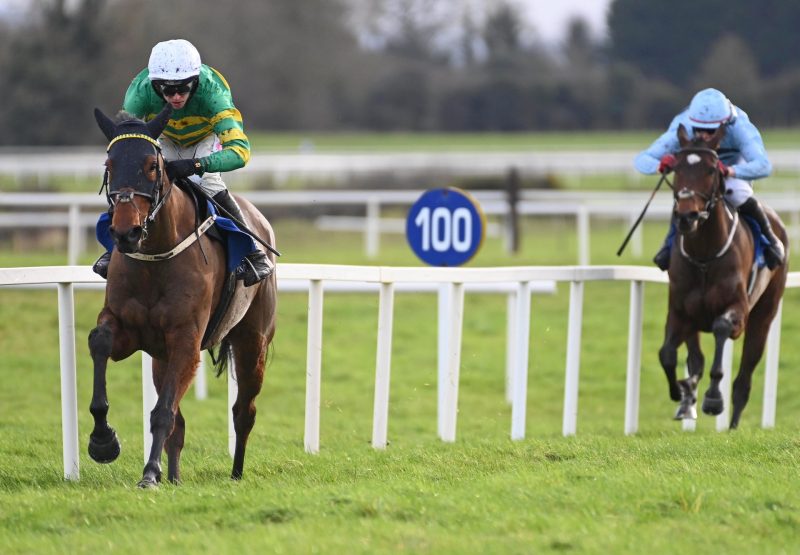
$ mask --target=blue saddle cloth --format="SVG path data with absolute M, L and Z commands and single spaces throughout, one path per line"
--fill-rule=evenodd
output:
M 233 272 L 247 254 L 254 252 L 258 248 L 250 235 L 240 230 L 233 221 L 218 214 L 213 204 L 207 201 L 209 214 L 216 214 L 215 223 L 223 238 L 227 259 L 227 272 Z M 99 243 L 110 253 L 114 247 L 114 242 L 109 231 L 111 223 L 111 215 L 106 212 L 100 216 L 96 225 L 96 237 Z
M 760 226 L 754 218 L 748 216 L 744 216 L 740 215 L 748 224 L 753 234 L 754 240 L 754 261 L 759 269 L 763 268 L 766 264 L 764 253 L 766 248 L 770 244 L 768 239 L 763 234 Z

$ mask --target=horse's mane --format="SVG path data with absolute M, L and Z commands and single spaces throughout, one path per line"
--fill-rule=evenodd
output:
M 123 123 L 134 120 L 134 121 L 143 122 L 135 116 L 124 110 L 120 110 L 114 117 L 114 122 L 117 124 Z

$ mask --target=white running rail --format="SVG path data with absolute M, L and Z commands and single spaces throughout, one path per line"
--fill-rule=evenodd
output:
M 570 296 L 564 405 L 562 433 L 571 436 L 577 431 L 578 385 L 583 304 L 583 284 L 588 281 L 627 281 L 631 283 L 624 434 L 632 434 L 638 431 L 639 384 L 644 286 L 645 282 L 666 283 L 666 275 L 654 268 L 637 266 L 449 268 L 360 266 L 300 264 L 278 265 L 279 287 L 283 291 L 289 281 L 307 280 L 309 300 L 305 450 L 311 453 L 319 452 L 320 402 L 323 288 L 329 284 L 371 284 L 379 289 L 378 341 L 373 419 L 373 447 L 381 449 L 387 446 L 393 296 L 403 283 L 427 284 L 447 291 L 448 302 L 440 304 L 440 329 L 449 328 L 445 356 L 440 357 L 439 382 L 439 435 L 443 441 L 454 441 L 456 434 L 461 323 L 464 309 L 463 292 L 472 288 L 490 288 L 494 284 L 514 284 L 515 296 L 509 303 L 515 322 L 509 329 L 509 352 L 512 389 L 511 439 L 518 440 L 525 438 L 530 312 L 530 292 L 538 286 L 554 282 L 570 282 Z M 103 283 L 87 266 L 66 266 L 62 267 L 0 268 L 0 286 L 19 286 L 57 284 L 59 295 L 59 339 L 61 347 L 62 419 L 65 479 L 79 479 L 75 360 L 75 335 L 73 289 L 75 284 Z M 774 427 L 781 317 L 779 312 L 771 328 L 767 347 L 762 428 Z M 146 422 L 153 393 L 145 371 L 143 413 Z M 800 272 L 789 273 L 787 287 L 800 287 Z M 727 413 L 717 417 L 717 430 L 727 428 Z M 730 361 L 728 357 L 724 374 L 730 376 Z

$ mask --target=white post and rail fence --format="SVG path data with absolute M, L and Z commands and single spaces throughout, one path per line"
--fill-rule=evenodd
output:
M 438 435 L 443 441 L 454 442 L 456 437 L 462 323 L 465 292 L 508 294 L 507 345 L 506 371 L 508 380 L 507 397 L 512 404 L 510 436 L 514 441 L 525 438 L 531 293 L 553 293 L 557 282 L 569 283 L 570 293 L 562 432 L 566 436 L 576 434 L 577 425 L 584 286 L 587 281 L 621 281 L 630 283 L 629 329 L 628 333 L 624 433 L 633 434 L 638 431 L 639 398 L 644 290 L 645 282 L 666 284 L 666 275 L 654 268 L 633 266 L 595 266 L 452 268 L 359 266 L 301 264 L 283 264 L 278 267 L 279 291 L 308 291 L 307 377 L 304 445 L 307 452 L 316 454 L 320 447 L 320 417 L 323 339 L 322 335 L 323 291 L 379 292 L 372 447 L 380 450 L 387 446 L 394 295 L 404 291 L 436 291 L 439 295 Z M 64 476 L 68 479 L 79 479 L 77 412 L 76 346 L 74 315 L 74 286 L 103 287 L 104 281 L 84 266 L 0 268 L 0 287 L 56 286 L 58 290 Z M 780 310 L 770 331 L 767 345 L 762 427 L 771 428 L 775 423 L 781 316 Z M 146 459 L 149 443 L 149 411 L 156 402 L 147 355 L 143 359 L 143 428 Z M 729 396 L 732 353 L 730 340 L 725 359 L 723 393 Z M 727 429 L 729 418 L 729 398 L 724 413 L 715 418 L 717 430 Z M 787 287 L 800 287 L 800 272 L 789 273 Z M 229 377 L 229 404 L 235 399 L 235 382 Z M 692 429 L 692 424 L 686 421 L 684 428 Z

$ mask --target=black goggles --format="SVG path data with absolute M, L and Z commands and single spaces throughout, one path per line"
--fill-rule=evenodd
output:
M 158 86 L 163 96 L 166 97 L 175 96 L 173 95 L 178 94 L 183 95 L 188 93 L 192 90 L 193 82 L 187 82 L 189 83 L 173 84 L 159 84 Z
M 693 132 L 695 135 L 701 133 L 705 133 L 711 135 L 712 135 L 718 130 L 715 128 L 713 129 L 709 128 L 693 127 Z

